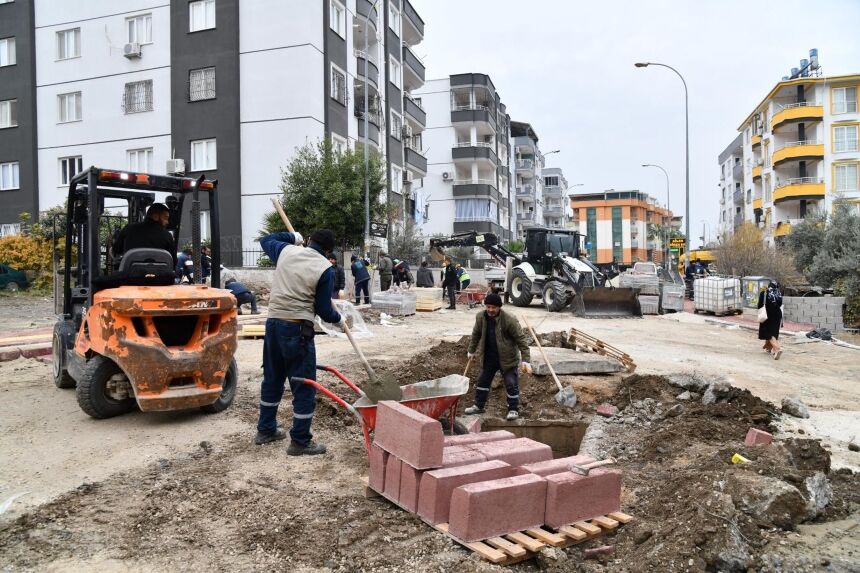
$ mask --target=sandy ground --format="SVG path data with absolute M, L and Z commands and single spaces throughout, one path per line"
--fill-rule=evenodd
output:
M 259 495 L 260 488 L 276 495 L 313 490 L 315 500 L 328 490 L 341 490 L 366 472 L 358 431 L 347 417 L 324 405 L 315 426 L 318 438 L 330 444 L 330 455 L 298 463 L 287 459 L 281 447 L 255 448 L 249 444 L 253 435 L 261 372 L 262 340 L 244 340 L 239 345 L 240 390 L 235 406 L 221 415 L 207 416 L 198 413 L 148 414 L 136 413 L 109 420 L 93 421 L 78 408 L 73 391 L 55 389 L 51 381 L 49 364 L 26 358 L 0 364 L 0 503 L 13 494 L 24 493 L 0 519 L 0 526 L 37 510 L 38 506 L 74 490 L 86 492 L 104 482 L 134 491 L 138 487 L 128 479 L 141 479 L 141 487 L 151 492 L 165 485 L 158 471 L 200 465 L 224 478 L 231 495 Z M 527 309 L 509 309 L 528 318 L 540 333 L 576 327 L 626 351 L 638 363 L 637 375 L 688 372 L 728 378 L 733 384 L 777 405 L 785 395 L 798 396 L 810 406 L 811 418 L 806 420 L 784 417 L 781 429 L 785 434 L 821 437 L 832 453 L 833 467 L 860 468 L 860 453 L 848 451 L 847 442 L 860 434 L 860 351 L 820 343 L 796 344 L 786 338 L 784 356 L 777 362 L 761 351 L 754 333 L 735 327 L 725 328 L 705 322 L 705 317 L 685 314 L 630 320 L 585 320 L 559 314 L 549 315 L 537 306 Z M 396 321 L 396 326 L 371 325 L 374 336 L 360 341 L 369 359 L 377 364 L 398 363 L 442 340 L 455 341 L 470 332 L 476 310 L 422 314 Z M 384 525 L 393 509 L 376 505 L 368 509 L 355 486 L 345 507 L 332 502 L 331 513 L 285 501 L 280 520 L 309 519 L 303 530 L 310 534 L 314 520 L 342 520 L 353 512 L 377 514 Z M 45 554 L 33 562 L 36 568 L 122 570 L 130 564 L 116 561 L 116 553 L 95 545 L 84 552 Z M 334 365 L 362 380 L 359 364 L 345 339 L 322 337 L 317 339 L 318 362 Z M 135 570 L 160 570 L 194 562 L 196 571 L 216 563 L 203 547 L 148 561 L 136 553 L 130 567 Z M 269 553 L 262 557 L 253 553 L 233 562 L 237 569 L 269 568 L 288 569 L 302 564 L 300 557 L 278 561 Z M 426 538 L 429 530 L 408 527 L 398 534 L 399 517 L 387 534 L 397 539 Z M 4 303 L 5 324 L 46 324 L 30 314 L 13 318 Z M 356 532 L 343 525 L 351 544 L 369 532 Z M 99 518 L 108 530 L 112 518 L 107 507 Z M 196 512 L 188 499 L 181 505 L 192 514 Z M 286 400 L 281 414 L 287 421 L 290 409 Z M 450 551 L 450 543 L 436 546 L 436 551 Z M 339 476 L 331 481 L 318 479 L 324 475 Z M 414 555 L 401 562 L 407 570 Z M 311 483 L 302 478 L 306 475 L 315 476 Z

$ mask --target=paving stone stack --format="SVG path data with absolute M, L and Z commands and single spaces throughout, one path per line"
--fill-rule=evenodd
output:
M 374 292 L 371 297 L 371 307 L 375 310 L 393 316 L 401 316 L 414 315 L 416 311 L 417 298 L 415 293 L 410 290 L 401 290 L 393 288 L 387 291 Z
M 432 524 L 448 523 L 450 534 L 466 543 L 545 525 L 557 527 L 620 510 L 621 471 L 612 469 L 594 469 L 586 477 L 570 471 L 571 464 L 581 465 L 593 461 L 589 456 L 581 455 L 553 460 L 550 446 L 527 438 L 518 438 L 505 430 L 444 437 L 440 423 L 395 401 L 381 401 L 378 405 L 374 441 L 370 454 L 369 486 L 388 499 Z

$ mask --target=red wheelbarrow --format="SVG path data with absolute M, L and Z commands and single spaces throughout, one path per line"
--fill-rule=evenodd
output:
M 459 400 L 469 389 L 469 379 L 464 376 L 453 374 L 442 378 L 415 383 L 401 387 L 402 395 L 400 403 L 425 415 L 438 420 L 447 412 L 450 427 L 454 427 L 455 415 Z M 355 416 L 362 429 L 366 449 L 369 455 L 371 443 L 370 433 L 376 426 L 376 404 L 370 401 L 361 389 L 334 367 L 317 365 L 317 369 L 334 375 L 360 396 L 352 405 L 317 381 L 295 377 L 290 380 L 296 384 L 302 383 L 311 385 Z

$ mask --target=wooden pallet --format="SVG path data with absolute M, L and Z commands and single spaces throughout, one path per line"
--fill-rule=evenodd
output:
M 718 317 L 738 315 L 744 314 L 742 309 L 734 309 L 725 311 L 719 313 L 702 309 L 694 309 L 694 314 L 698 314 L 700 313 Z
M 265 335 L 265 325 L 243 325 L 238 333 L 238 337 L 244 339 L 254 339 L 263 338 Z
M 431 303 L 422 303 L 420 302 L 416 304 L 416 311 L 421 312 L 431 312 L 441 310 L 442 306 L 443 306 L 441 301 Z
M 601 340 L 575 328 L 570 328 L 568 340 L 575 349 L 607 356 L 614 358 L 620 362 L 630 373 L 634 372 L 637 367 L 631 356 Z

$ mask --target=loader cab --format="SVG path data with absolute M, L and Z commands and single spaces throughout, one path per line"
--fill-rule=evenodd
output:
M 527 230 L 526 245 L 526 261 L 530 263 L 539 274 L 553 274 L 553 259 L 557 256 L 569 256 L 577 259 L 582 252 L 582 237 L 578 232 L 574 231 L 540 228 L 533 228 Z

